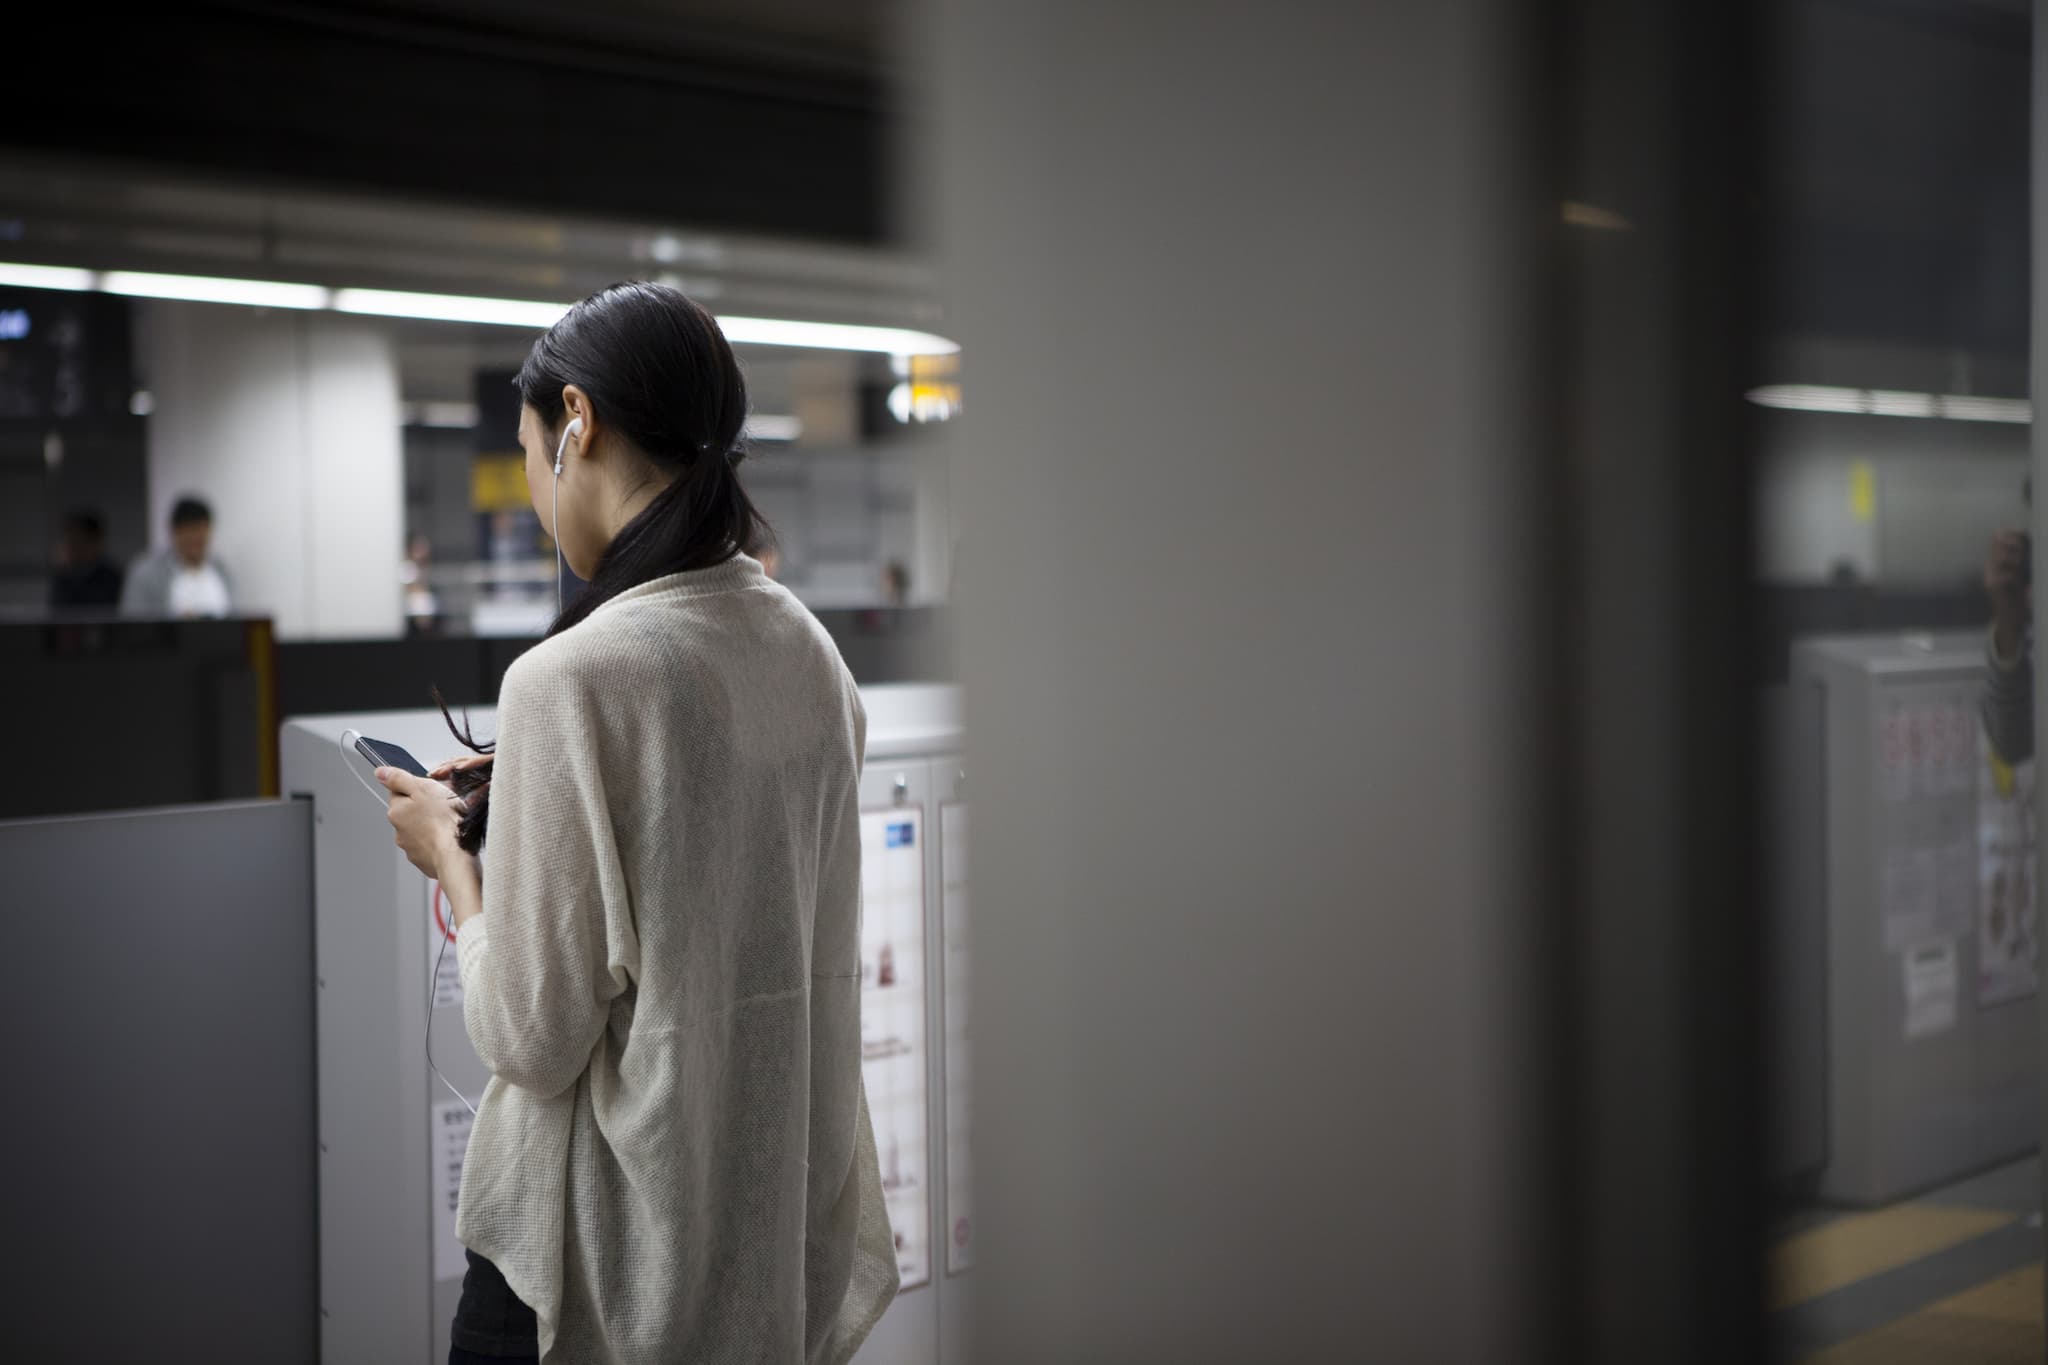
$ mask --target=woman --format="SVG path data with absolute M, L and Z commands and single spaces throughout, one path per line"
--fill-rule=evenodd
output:
M 456 1231 L 471 1255 L 450 1361 L 521 1358 L 574 1363 L 844 1362 L 893 1296 L 898 1279 L 860 1071 L 858 777 L 866 722 L 857 691 L 827 634 L 747 553 L 764 530 L 735 473 L 747 402 L 739 368 L 713 318 L 672 288 L 632 282 L 587 297 L 535 343 L 517 380 L 531 496 L 585 590 L 502 680 L 495 752 L 418 777 L 383 768 L 398 846 L 443 887 L 454 912 L 467 1032 L 490 1071 L 463 1172 Z M 436 777 L 474 784 L 488 761 L 490 782 L 459 800 Z M 488 818 L 487 868 L 473 855 Z

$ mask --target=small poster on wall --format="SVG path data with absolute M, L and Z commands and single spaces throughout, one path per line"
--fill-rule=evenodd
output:
M 1982 1008 L 2030 997 L 2038 990 L 2038 925 L 2035 898 L 2037 863 L 2033 808 L 2035 763 L 2031 760 L 2015 766 L 2003 763 L 1980 734 L 1978 825 L 1978 1005 Z
M 439 1281 L 462 1278 L 468 1267 L 464 1249 L 455 1232 L 461 1177 L 474 1115 L 463 1101 L 450 1098 L 430 1106 L 430 1151 L 434 1249 L 433 1254 L 434 1278 Z
M 1944 941 L 1912 947 L 1902 955 L 1905 1000 L 1904 1037 L 1909 1041 L 1935 1036 L 1953 1029 L 1957 1021 L 1958 957 L 1954 941 Z
M 927 1285 L 931 1278 L 930 1199 L 926 1065 L 926 970 L 924 956 L 925 830 L 921 807 L 891 807 L 862 813 L 862 1038 L 865 1085 L 881 1169 L 884 1199 L 896 1245 L 902 1289 Z

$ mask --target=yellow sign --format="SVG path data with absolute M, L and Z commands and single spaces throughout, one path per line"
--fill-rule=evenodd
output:
M 1859 522 L 1872 522 L 1876 515 L 1876 480 L 1874 468 L 1868 461 L 1855 461 L 1850 470 L 1850 507 L 1852 518 Z
M 909 381 L 895 386 L 888 397 L 888 406 L 899 422 L 927 422 L 948 420 L 961 412 L 961 388 L 958 381 L 959 359 L 957 354 L 930 356 L 909 357 Z
M 525 459 L 523 454 L 477 454 L 472 464 L 472 508 L 478 512 L 515 511 L 531 507 L 525 472 Z

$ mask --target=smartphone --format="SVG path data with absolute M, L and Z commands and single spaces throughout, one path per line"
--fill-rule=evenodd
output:
M 356 750 L 375 767 L 395 767 L 416 776 L 426 777 L 426 769 L 402 747 L 393 743 L 358 736 L 355 743 Z

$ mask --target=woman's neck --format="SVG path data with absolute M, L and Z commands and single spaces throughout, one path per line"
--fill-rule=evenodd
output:
M 602 527 L 603 543 L 610 544 L 622 529 L 649 506 L 671 482 L 648 467 L 635 471 L 631 484 L 623 487 L 617 496 L 605 498 L 606 514 Z

